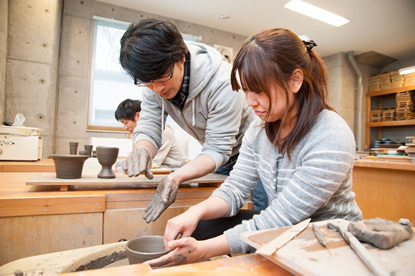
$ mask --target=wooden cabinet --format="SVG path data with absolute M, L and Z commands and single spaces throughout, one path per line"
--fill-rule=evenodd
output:
M 366 132 L 365 147 L 366 149 L 370 148 L 371 141 L 378 140 L 383 138 L 383 130 L 386 128 L 408 128 L 409 130 L 405 136 L 413 136 L 414 132 L 413 128 L 415 127 L 415 119 L 395 120 L 391 119 L 387 120 L 382 119 L 385 115 L 390 117 L 395 110 L 401 107 L 397 106 L 396 95 L 399 93 L 412 90 L 415 90 L 415 85 L 396 88 L 377 91 L 371 91 L 366 94 L 367 111 L 366 122 Z M 379 115 L 375 112 L 379 109 Z
M 397 221 L 401 218 L 406 218 L 415 223 L 415 165 L 411 163 L 405 163 L 381 161 L 369 160 L 355 160 L 353 171 L 353 186 L 352 190 L 356 193 L 356 201 L 362 211 L 364 219 L 368 219 L 378 217 L 393 221 Z

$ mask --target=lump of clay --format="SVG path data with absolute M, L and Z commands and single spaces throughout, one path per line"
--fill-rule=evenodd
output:
M 370 243 L 378 248 L 385 249 L 389 249 L 402 242 L 406 240 L 410 239 L 414 236 L 414 232 L 410 225 L 403 225 L 399 223 L 379 218 L 374 218 L 376 219 L 372 219 L 349 223 L 348 229 L 355 237 L 361 241 Z

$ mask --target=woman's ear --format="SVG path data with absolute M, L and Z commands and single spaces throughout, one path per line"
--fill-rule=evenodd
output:
M 291 75 L 289 81 L 289 86 L 291 90 L 293 93 L 297 93 L 300 89 L 302 85 L 304 74 L 303 76 L 303 71 L 299 69 L 295 69 Z

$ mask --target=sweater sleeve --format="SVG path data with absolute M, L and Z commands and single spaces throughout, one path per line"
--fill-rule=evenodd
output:
M 230 175 L 220 187 L 212 193 L 212 196 L 222 197 L 230 206 L 228 214 L 225 216 L 234 216 L 244 204 L 249 197 L 251 192 L 255 187 L 258 180 L 258 174 L 255 162 L 252 158 L 255 153 L 253 147 L 254 146 L 253 142 L 257 133 L 258 127 L 253 123 L 246 132 L 243 138 L 243 142 L 240 150 L 238 160 L 230 174 Z
M 211 94 L 207 103 L 208 109 L 208 115 L 206 124 L 205 139 L 202 148 L 202 154 L 205 154 L 209 156 L 215 161 L 217 169 L 228 161 L 232 153 L 234 147 L 238 144 L 241 134 L 240 130 L 243 117 L 243 113 L 246 102 L 244 94 L 241 92 L 237 92 L 233 91 L 228 81 L 221 86 L 216 89 L 218 90 Z

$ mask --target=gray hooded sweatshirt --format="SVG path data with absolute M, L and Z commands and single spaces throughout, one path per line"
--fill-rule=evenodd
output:
M 169 101 L 147 88 L 143 91 L 142 106 L 139 121 L 134 133 L 135 142 L 142 140 L 148 140 L 158 149 L 162 143 L 162 130 L 168 114 L 183 129 L 203 145 L 201 154 L 209 156 L 214 160 L 217 169 L 228 161 L 230 157 L 238 153 L 244 133 L 248 128 L 255 115 L 252 110 L 247 104 L 244 93 L 240 91 L 233 91 L 230 84 L 230 77 L 231 65 L 223 60 L 221 54 L 213 48 L 203 44 L 191 42 L 186 42 L 191 55 L 190 70 L 190 81 L 189 94 L 184 106 L 181 111 Z

